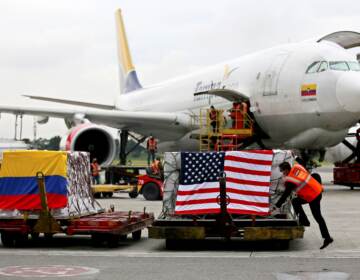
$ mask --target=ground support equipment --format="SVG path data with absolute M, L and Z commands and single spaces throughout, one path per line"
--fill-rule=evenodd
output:
M 120 239 L 131 233 L 134 240 L 139 240 L 141 236 L 141 231 L 152 224 L 154 217 L 152 213 L 142 212 L 120 211 L 114 212 L 107 212 L 81 217 L 73 218 L 53 219 L 60 230 L 57 232 L 69 235 L 90 235 L 96 246 L 106 243 L 110 247 L 116 247 Z M 18 219 L 0 218 L 0 225 L 1 239 L 3 246 L 8 247 L 21 246 L 27 241 L 30 234 L 33 238 L 39 236 L 40 232 L 36 229 L 39 219 L 28 218 L 24 217 L 24 219 Z M 42 231 L 47 238 L 56 233 L 52 231 L 48 232 Z
M 227 211 L 228 198 L 226 194 L 226 188 L 225 177 L 220 179 L 220 187 L 219 202 L 221 210 L 220 214 L 216 215 L 208 215 L 205 217 L 199 218 L 195 216 L 183 217 L 163 217 L 156 220 L 149 228 L 149 238 L 162 239 L 166 239 L 166 247 L 170 249 L 176 247 L 176 243 L 180 240 L 199 240 L 209 238 L 224 238 L 228 240 L 235 238 L 241 239 L 247 241 L 274 240 L 288 243 L 288 241 L 299 238 L 303 238 L 304 231 L 304 227 L 299 224 L 297 216 L 293 213 L 286 215 L 281 215 L 270 217 L 258 217 L 246 215 L 231 216 Z
M 360 187 L 360 163 L 339 163 L 341 164 L 336 164 L 333 170 L 334 181 L 332 182 L 335 184 L 341 185 L 348 186 L 352 189 L 354 189 L 354 187 Z

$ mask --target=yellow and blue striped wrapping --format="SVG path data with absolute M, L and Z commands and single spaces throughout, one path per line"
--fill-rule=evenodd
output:
M 39 191 L 36 174 L 41 171 L 44 174 L 48 205 L 49 208 L 64 208 L 67 204 L 67 152 L 51 151 L 32 151 L 5 151 L 3 155 L 3 160 L 0 173 L 0 209 L 13 209 L 24 210 L 41 209 L 41 205 Z

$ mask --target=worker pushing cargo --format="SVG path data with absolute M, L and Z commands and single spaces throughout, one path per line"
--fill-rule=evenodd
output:
M 319 225 L 322 237 L 324 238 L 323 244 L 319 249 L 323 249 L 333 242 L 333 239 L 330 235 L 325 221 L 321 214 L 320 203 L 322 196 L 323 188 L 321 184 L 313 178 L 309 172 L 300 164 L 294 164 L 292 168 L 288 162 L 284 162 L 279 165 L 280 170 L 285 177 L 285 191 L 276 204 L 276 207 L 280 208 L 292 191 L 294 191 L 297 195 L 297 197 L 292 199 L 292 204 L 296 213 L 299 217 L 300 224 L 304 226 L 310 226 L 310 223 L 302 207 L 302 204 L 309 204 L 313 216 Z

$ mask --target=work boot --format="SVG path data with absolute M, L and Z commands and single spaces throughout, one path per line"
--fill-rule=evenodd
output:
M 320 248 L 320 249 L 324 249 L 325 248 L 334 241 L 333 238 L 329 237 L 330 238 L 325 238 L 323 244 Z

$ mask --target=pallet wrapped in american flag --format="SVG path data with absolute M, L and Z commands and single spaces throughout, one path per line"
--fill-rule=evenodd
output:
M 289 240 L 303 237 L 304 228 L 300 226 L 289 199 L 280 210 L 272 211 L 274 205 L 284 191 L 283 179 L 278 167 L 284 160 L 293 163 L 295 157 L 291 151 L 283 150 L 246 150 L 242 151 L 214 152 L 181 152 L 165 154 L 164 169 L 165 180 L 162 213 L 149 229 L 149 237 L 166 239 L 167 245 L 178 239 L 202 239 L 210 237 L 221 237 L 232 238 L 239 237 L 246 240 Z
M 206 153 L 194 152 L 166 153 L 164 167 L 165 174 L 163 212 L 167 215 L 197 215 L 219 213 L 220 207 L 218 203 L 219 187 L 219 175 L 224 173 L 226 177 L 226 188 L 229 199 L 228 211 L 232 214 L 237 214 L 265 216 L 269 215 L 269 210 L 281 195 L 284 189 L 281 173 L 278 168 L 279 164 L 285 160 L 292 163 L 294 159 L 293 152 L 286 150 L 248 150 L 246 151 L 212 152 Z M 284 213 L 288 211 L 288 205 L 284 205 L 280 210 Z

